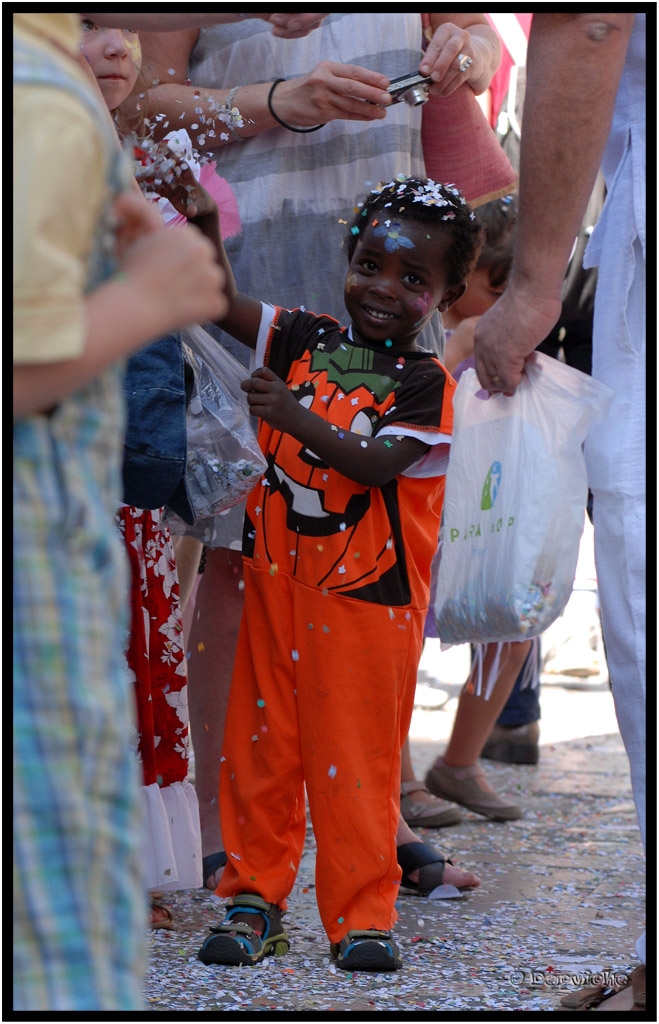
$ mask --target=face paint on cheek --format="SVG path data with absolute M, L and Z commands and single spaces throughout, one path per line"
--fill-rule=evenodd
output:
M 422 296 L 417 297 L 413 303 L 413 307 L 421 312 L 422 319 L 427 315 L 432 303 L 432 299 L 429 293 L 427 292 Z
M 415 323 L 414 327 L 419 329 L 423 328 L 434 311 L 434 308 L 430 294 L 427 291 L 423 296 L 419 296 L 414 302 L 414 308 L 419 309 L 421 313 L 420 319 Z
M 357 279 L 354 273 L 350 272 L 348 275 L 345 282 L 345 290 L 349 291 L 357 285 Z
M 142 54 L 140 42 L 138 38 L 127 38 L 126 43 L 134 69 L 139 74 L 142 62 Z

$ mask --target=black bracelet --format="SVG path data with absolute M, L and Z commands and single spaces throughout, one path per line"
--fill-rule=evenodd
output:
M 308 133 L 316 131 L 325 126 L 325 123 L 320 124 L 307 128 L 294 127 L 289 125 L 278 117 L 273 108 L 272 103 L 272 96 L 277 85 L 286 80 L 279 78 L 274 80 L 268 94 L 267 101 L 267 105 L 270 113 L 275 120 L 283 127 L 290 131 L 298 133 Z

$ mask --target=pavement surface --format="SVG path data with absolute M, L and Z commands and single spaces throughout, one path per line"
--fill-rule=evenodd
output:
M 597 625 L 592 620 L 592 602 L 585 602 L 587 620 L 579 622 L 572 608 L 562 635 L 591 636 L 592 665 L 579 676 L 560 671 L 561 630 L 543 647 L 557 655 L 547 661 L 542 677 L 540 761 L 535 767 L 481 761 L 496 791 L 511 797 L 525 810 L 521 820 L 497 824 L 465 810 L 463 823 L 448 828 L 415 830 L 421 839 L 438 847 L 459 866 L 477 872 L 483 884 L 457 898 L 428 898 L 401 889 L 395 935 L 404 959 L 403 969 L 392 974 L 350 973 L 335 969 L 317 910 L 314 885 L 315 841 L 309 824 L 304 857 L 285 920 L 292 946 L 285 958 L 270 957 L 256 967 L 204 966 L 195 956 L 211 925 L 221 921 L 225 902 L 204 889 L 167 893 L 176 930 L 150 932 L 146 995 L 149 1010 L 178 1018 L 182 1013 L 218 1012 L 237 1020 L 263 1013 L 309 1019 L 347 1012 L 357 1019 L 384 1012 L 395 1019 L 414 1013 L 419 1019 L 435 1019 L 438 1015 L 490 1013 L 505 1020 L 507 1013 L 561 1011 L 560 998 L 602 974 L 605 983 L 629 974 L 637 962 L 634 942 L 645 926 L 645 862 L 632 800 L 627 761 L 617 727 Z M 416 702 L 410 736 L 413 762 L 419 779 L 442 750 L 450 734 L 458 696 L 469 667 L 468 646 L 441 650 L 439 642 L 428 641 L 419 671 Z M 589 589 L 587 568 L 578 578 Z

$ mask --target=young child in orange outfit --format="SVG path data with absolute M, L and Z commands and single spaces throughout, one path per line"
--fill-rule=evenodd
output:
M 452 424 L 453 380 L 435 355 L 416 348 L 417 335 L 436 310 L 444 311 L 461 296 L 482 244 L 482 230 L 457 188 L 403 176 L 372 191 L 358 208 L 347 238 L 348 266 L 344 298 L 352 325 L 343 328 L 331 317 L 269 305 L 237 292 L 227 260 L 229 311 L 220 326 L 256 351 L 255 370 L 243 383 L 252 413 L 260 418 L 259 441 L 269 464 L 263 479 L 248 498 L 243 539 L 245 599 L 226 723 L 220 778 L 220 812 L 228 859 L 217 893 L 229 898 L 227 916 L 198 952 L 204 963 L 255 964 L 269 953 L 284 953 L 289 945 L 281 920 L 302 857 L 306 826 L 305 787 L 317 843 L 317 904 L 338 968 L 387 972 L 402 966 L 391 932 L 401 874 L 394 842 L 399 818 L 400 751 L 409 728 L 429 594 L 431 561 L 436 550 Z

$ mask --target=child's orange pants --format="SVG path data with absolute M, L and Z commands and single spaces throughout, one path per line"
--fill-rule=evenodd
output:
M 322 922 L 331 942 L 338 942 L 350 929 L 390 929 L 397 919 L 395 906 L 401 874 L 397 861 L 395 837 L 399 819 L 400 753 L 410 725 L 425 615 L 425 609 L 391 608 L 321 593 L 282 573 L 273 574 L 245 563 L 245 604 L 236 654 L 225 731 L 220 777 L 220 816 L 228 861 L 216 893 L 225 897 L 248 891 L 284 908 L 302 857 L 306 831 L 305 784 L 317 847 L 316 868 L 317 901 Z

